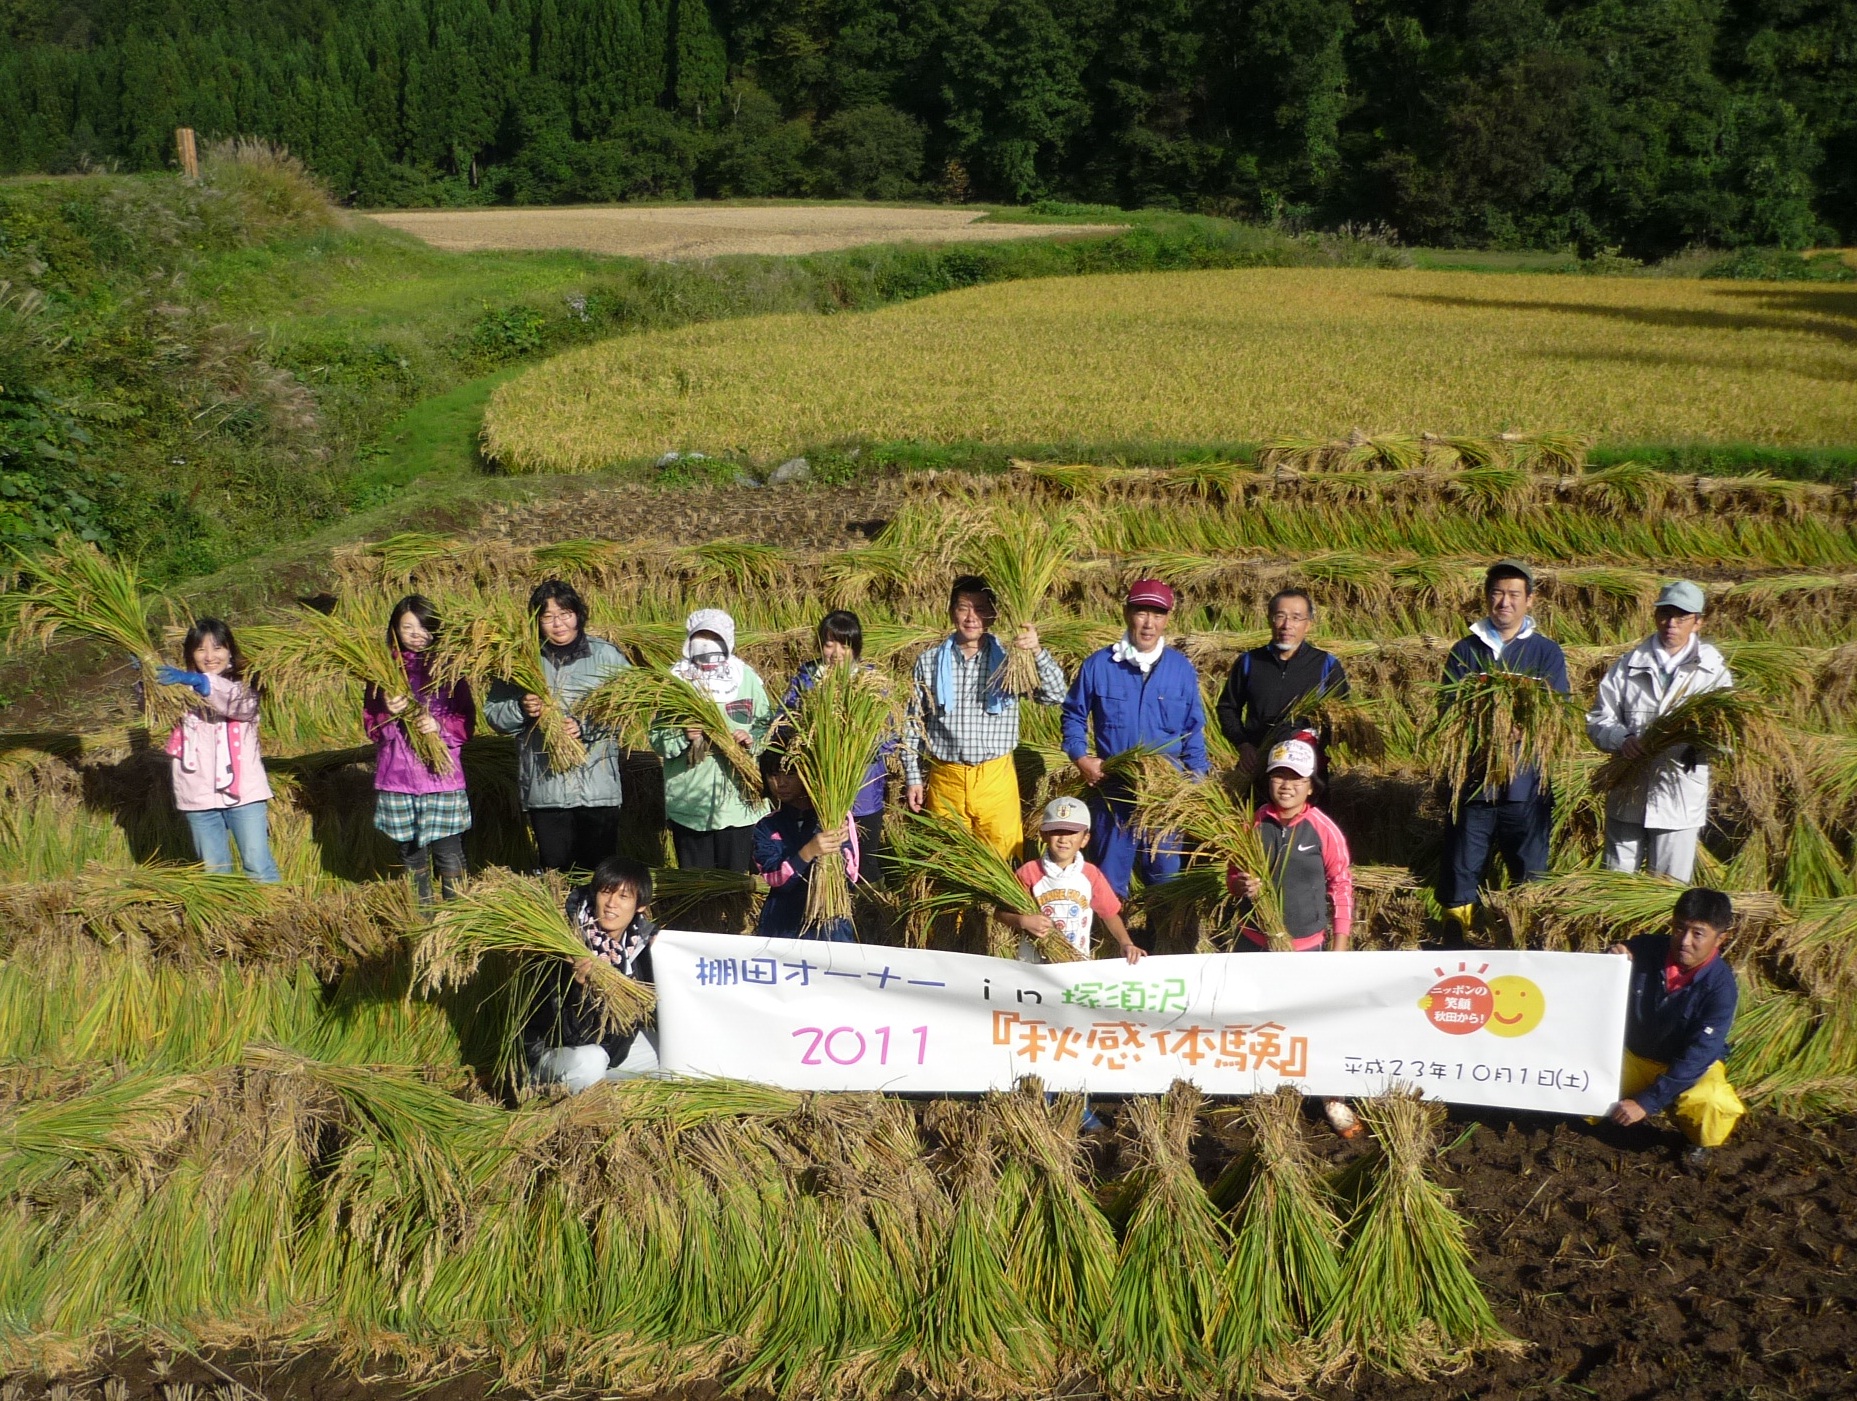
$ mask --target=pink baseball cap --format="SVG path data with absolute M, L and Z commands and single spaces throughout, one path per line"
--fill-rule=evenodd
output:
M 1171 612 L 1176 604 L 1176 593 L 1171 587 L 1158 579 L 1145 578 L 1136 580 L 1130 587 L 1125 600 L 1127 606 L 1153 608 Z

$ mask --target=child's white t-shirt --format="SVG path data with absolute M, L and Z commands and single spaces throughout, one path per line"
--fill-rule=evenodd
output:
M 1042 912 L 1053 922 L 1061 936 L 1087 958 L 1091 953 L 1091 935 L 1095 915 L 1119 915 L 1122 904 L 1099 869 L 1079 856 L 1067 867 L 1058 866 L 1046 857 L 1027 862 L 1016 872 L 1020 881 L 1039 903 Z M 1020 960 L 1031 962 L 1041 961 L 1031 938 L 1021 938 Z

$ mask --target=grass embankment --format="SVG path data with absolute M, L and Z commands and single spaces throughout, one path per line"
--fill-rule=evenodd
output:
M 676 449 L 773 457 L 807 444 L 849 440 L 1253 442 L 1284 433 L 1332 434 L 1400 422 L 1451 433 L 1566 425 L 1608 441 L 1829 446 L 1857 441 L 1857 403 L 1845 390 L 1857 367 L 1848 329 L 1857 295 L 1845 287 L 1773 287 L 1670 280 L 1289 269 L 1102 278 L 985 288 L 847 319 L 775 317 L 612 342 L 562 356 L 496 391 L 486 421 L 486 451 L 510 470 L 585 470 Z

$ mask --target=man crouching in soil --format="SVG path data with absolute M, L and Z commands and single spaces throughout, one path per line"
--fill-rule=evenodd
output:
M 1609 1111 L 1612 1121 L 1628 1127 L 1669 1109 L 1691 1146 L 1683 1159 L 1688 1167 L 1699 1169 L 1706 1165 L 1710 1151 L 1726 1142 L 1746 1108 L 1726 1078 L 1724 1058 L 1739 995 L 1734 973 L 1718 954 L 1733 920 L 1732 902 L 1722 891 L 1692 887 L 1678 898 L 1669 935 L 1646 935 L 1610 947 L 1610 952 L 1632 958 L 1622 1087 L 1625 1097 Z

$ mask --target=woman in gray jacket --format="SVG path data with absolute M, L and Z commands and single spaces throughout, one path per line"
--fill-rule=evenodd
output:
M 613 644 L 587 635 L 588 607 L 568 583 L 552 578 L 534 588 L 528 604 L 537 621 L 550 694 L 568 714 L 567 725 L 586 745 L 587 757 L 582 764 L 560 773 L 551 769 L 536 720 L 543 710 L 543 698 L 504 682 L 494 683 L 484 706 L 485 720 L 500 733 L 519 735 L 519 783 L 522 803 L 531 824 L 542 870 L 592 870 L 615 852 L 622 795 L 622 754 L 612 733 L 577 720 L 572 711 L 580 700 L 630 663 Z

